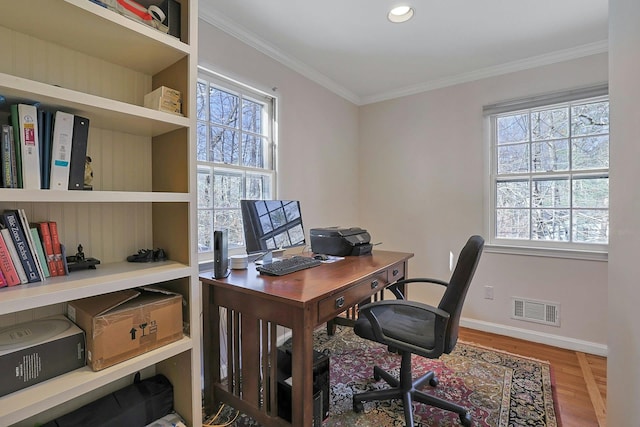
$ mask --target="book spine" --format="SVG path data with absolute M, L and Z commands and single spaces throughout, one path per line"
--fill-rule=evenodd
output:
M 29 229 L 35 247 L 35 251 L 37 255 L 44 277 L 50 277 L 50 270 L 49 272 L 46 256 L 44 252 L 43 246 L 38 233 L 37 229 L 35 227 Z
M 10 118 L 13 131 L 14 138 L 14 152 L 16 169 L 16 184 L 15 188 L 23 188 L 22 170 L 21 149 L 21 141 L 19 127 L 19 117 L 18 106 L 19 105 L 15 104 L 10 106 L 11 117 Z
M 78 116 L 74 116 L 73 134 L 69 170 L 69 177 L 68 190 L 84 190 L 84 177 L 87 149 L 89 125 L 89 119 Z
M 18 104 L 19 120 L 21 143 L 22 169 L 23 173 L 23 188 L 28 189 L 41 189 L 40 157 L 38 127 L 38 114 L 35 106 L 26 104 Z
M 37 269 L 39 276 L 43 281 L 46 277 L 38 256 L 37 248 L 31 234 L 29 224 L 24 209 L 18 209 L 18 218 L 20 222 L 21 227 L 25 235 L 25 239 Z
M 14 267 L 19 277 L 21 284 L 29 283 L 27 277 L 14 243 L 10 233 L 8 229 L 4 228 L 0 231 L 7 248 Z
M 3 214 L 4 223 L 9 232 L 14 244 L 27 277 L 29 283 L 41 281 L 41 278 L 37 269 L 36 262 L 33 257 L 24 232 L 21 227 L 18 212 L 14 210 L 6 210 Z
M 8 284 L 5 278 L 3 272 L 2 274 L 2 270 L 0 270 L 0 288 L 7 287 L 8 285 Z
M 21 284 L 21 280 L 15 267 L 8 248 L 2 235 L 0 232 L 0 270 L 3 274 L 7 282 L 8 286 L 13 286 Z
M 50 174 L 50 190 L 67 190 L 69 183 L 69 169 L 72 146 L 73 130 L 74 116 L 68 112 L 56 111 L 53 128 L 51 161 Z
M 57 275 L 62 276 L 66 275 L 61 245 L 58 232 L 57 225 L 56 221 L 51 221 L 48 223 L 51 236 L 53 250 L 56 266 Z
M 57 266 L 55 261 L 55 257 L 53 249 L 51 236 L 49 228 L 49 224 L 46 222 L 40 222 L 35 224 L 40 236 L 45 254 L 46 258 L 46 262 L 51 276 L 57 276 Z
M 12 188 L 13 185 L 12 180 L 11 147 L 12 140 L 11 142 L 10 136 L 12 132 L 11 126 L 7 125 L 2 125 L 2 133 L 0 143 L 1 143 L 0 152 L 0 159 L 2 166 L 2 186 L 6 188 Z

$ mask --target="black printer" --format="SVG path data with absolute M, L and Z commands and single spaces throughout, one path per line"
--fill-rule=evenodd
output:
M 311 249 L 313 253 L 337 256 L 352 256 L 365 255 L 371 253 L 372 245 L 370 242 L 370 234 L 364 229 L 357 227 L 345 228 L 331 227 L 325 228 L 314 228 L 310 230 Z

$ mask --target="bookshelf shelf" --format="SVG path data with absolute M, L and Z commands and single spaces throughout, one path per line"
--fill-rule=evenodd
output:
M 188 118 L 135 105 L 48 84 L 16 76 L 0 73 L 0 93 L 9 105 L 20 102 L 29 103 L 37 102 L 44 107 L 51 109 L 58 109 L 89 118 L 92 126 L 104 129 L 117 129 L 122 132 L 143 136 L 158 136 L 177 129 L 186 128 L 190 125 Z
M 10 200 L 14 202 L 19 202 L 58 203 L 145 203 L 149 202 L 158 203 L 185 203 L 190 201 L 191 196 L 189 193 L 171 192 L 152 192 L 130 191 L 67 191 L 43 190 L 5 189 L 0 188 L 0 200 Z
M 61 243 L 67 246 L 67 255 L 72 255 L 77 245 L 82 244 L 87 255 L 102 261 L 95 270 L 74 271 L 69 275 L 0 289 L 0 329 L 30 320 L 66 313 L 68 301 L 144 286 L 156 286 L 182 294 L 185 335 L 181 340 L 97 372 L 85 367 L 0 397 L 0 424 L 15 427 L 43 424 L 130 384 L 136 371 L 144 377 L 162 373 L 173 384 L 175 409 L 190 427 L 200 425 L 202 420 L 201 383 L 201 307 L 197 260 L 196 132 L 195 99 L 197 76 L 197 40 L 198 0 L 179 0 L 181 15 L 181 38 L 176 38 L 86 0 L 20 0 L 3 9 L 0 15 L 0 57 L 8 60 L 0 61 L 0 122 L 7 123 L 11 105 L 18 103 L 35 104 L 42 109 L 65 112 L 89 118 L 87 155 L 92 158 L 93 191 L 28 190 L 0 188 L 0 212 L 6 209 L 23 209 L 29 222 L 56 221 Z M 143 107 L 145 95 L 162 85 L 181 91 L 183 117 Z M 168 254 L 169 261 L 130 264 L 125 258 L 138 250 L 161 248 Z
M 93 372 L 88 366 L 51 379 L 41 384 L 36 388 L 30 387 L 0 398 L 0 412 L 2 416 L 3 425 L 10 425 L 37 414 L 50 408 L 63 403 L 69 399 L 78 398 L 91 391 L 109 384 L 114 377 L 122 377 L 136 373 L 146 367 L 165 360 L 169 360 L 177 355 L 189 351 L 193 348 L 193 341 L 190 337 L 186 336 L 180 340 L 98 372 Z
M 86 0 L 21 0 L 5 8 L 0 16 L 0 25 L 20 33 L 70 48 L 76 51 L 101 58 L 108 62 L 134 69 L 152 75 L 165 69 L 182 58 L 191 54 L 191 47 L 176 38 L 163 33 L 149 26 L 134 21 Z
M 0 302 L 0 315 L 68 301 L 95 295 L 184 278 L 190 276 L 191 270 L 189 266 L 177 262 L 169 261 L 154 263 L 130 263 L 125 261 L 119 263 L 101 264 L 94 270 L 86 270 L 73 272 L 68 276 L 48 278 L 46 281 L 27 284 L 13 287 L 3 290 Z

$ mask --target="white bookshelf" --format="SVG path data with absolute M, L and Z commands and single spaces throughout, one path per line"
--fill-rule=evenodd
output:
M 67 301 L 145 285 L 160 286 L 182 294 L 184 298 L 183 322 L 187 325 L 185 337 L 181 340 L 98 372 L 85 367 L 0 398 L 0 426 L 23 426 L 46 422 L 131 383 L 134 374 L 141 371 L 144 377 L 162 372 L 174 385 L 174 407 L 191 427 L 201 425 L 201 306 L 197 264 L 195 129 L 195 90 L 197 75 L 197 0 L 181 0 L 181 39 L 175 38 L 85 0 L 20 0 L 4 8 L 0 20 L 0 122 L 7 123 L 10 105 L 17 102 L 36 103 L 47 109 L 64 111 L 90 118 L 88 150 L 94 172 L 93 191 L 68 191 L 0 189 L 0 210 L 22 208 L 30 221 L 57 221 L 61 243 L 66 245 L 68 254 L 74 254 L 77 244 L 83 244 L 85 254 L 101 261 L 96 270 L 76 271 L 65 277 L 54 277 L 41 282 L 0 289 L 0 328 L 22 322 L 65 312 Z M 144 95 L 162 85 L 179 90 L 183 96 L 183 117 L 142 107 Z M 126 257 L 144 248 L 159 248 L 167 252 L 170 261 L 139 264 L 126 262 Z

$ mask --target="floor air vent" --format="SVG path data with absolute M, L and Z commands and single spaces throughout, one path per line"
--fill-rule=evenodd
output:
M 553 303 L 542 301 L 529 300 L 520 298 L 512 298 L 512 318 L 522 320 L 556 326 L 560 326 L 560 322 L 559 311 L 560 307 L 558 303 Z

